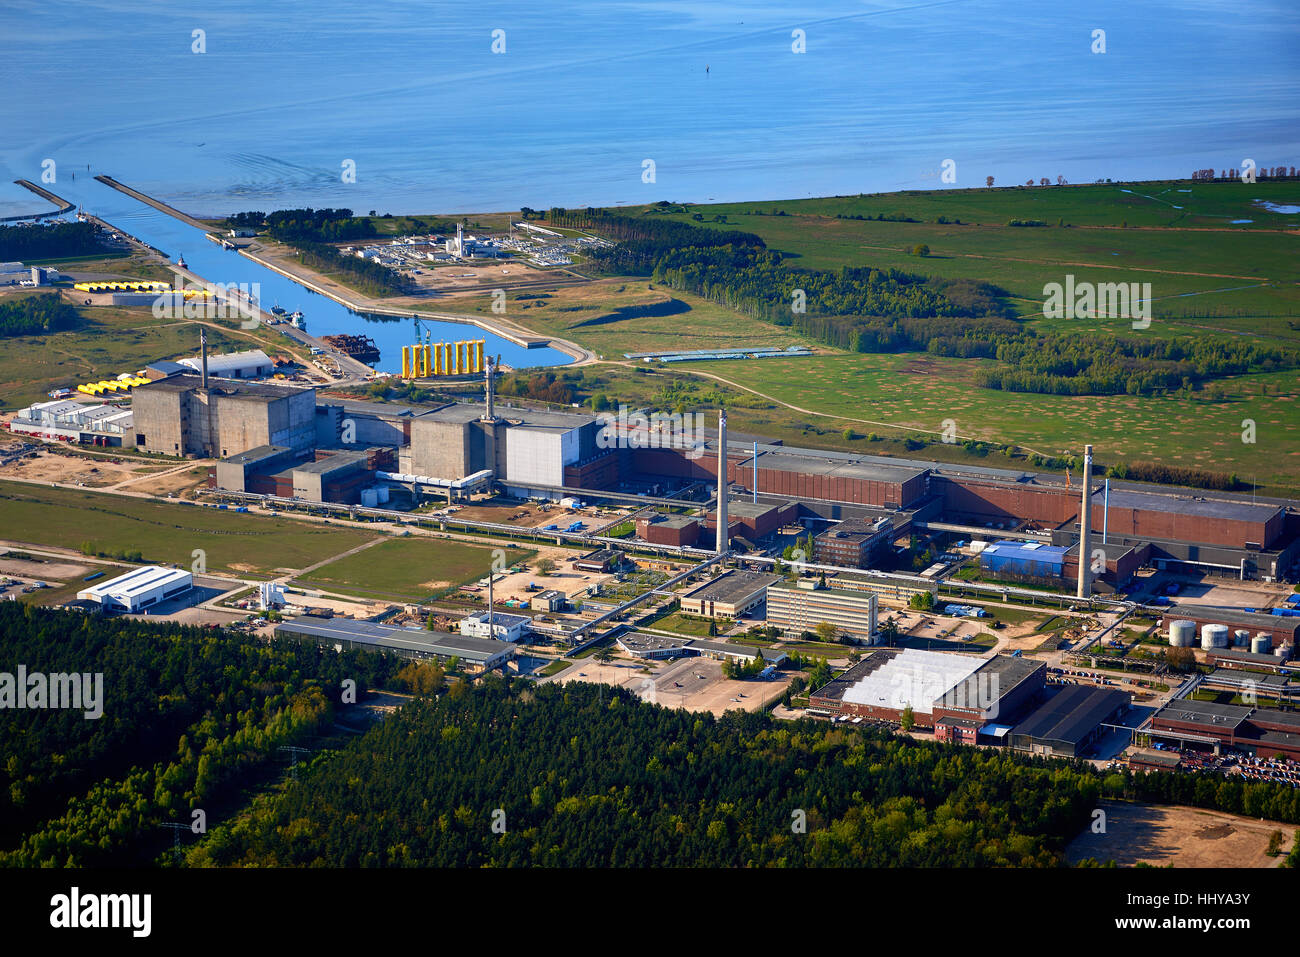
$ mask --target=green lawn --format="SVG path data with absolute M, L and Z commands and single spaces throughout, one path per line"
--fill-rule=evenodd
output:
M 675 612 L 644 626 L 646 627 L 692 637 L 709 637 L 709 628 L 711 621 L 707 619 L 683 614 L 679 612 Z M 718 630 L 723 632 L 728 626 L 728 622 L 719 623 Z
M 197 506 L 186 506 L 113 495 L 0 481 L 0 535 L 11 540 L 76 549 L 89 542 L 95 550 L 109 552 L 140 550 L 147 562 L 175 563 L 189 569 L 195 560 L 194 549 L 204 550 L 207 571 L 258 574 L 293 571 L 342 552 L 375 537 L 369 533 L 325 525 L 263 517 Z
M 301 584 L 335 588 L 353 593 L 415 601 L 425 600 L 434 592 L 452 585 L 459 585 L 484 577 L 492 567 L 494 549 L 486 546 L 422 537 L 410 537 L 389 540 L 321 567 L 300 580 Z M 536 552 L 510 546 L 504 549 L 506 565 L 530 560 Z

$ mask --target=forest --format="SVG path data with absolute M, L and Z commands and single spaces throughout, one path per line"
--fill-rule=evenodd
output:
M 1204 776 L 1112 773 L 1104 777 L 1087 764 L 898 738 L 872 729 L 837 727 L 814 721 L 781 722 L 764 713 L 732 712 L 721 718 L 646 704 L 630 692 L 582 684 L 536 686 L 494 676 L 432 699 L 417 700 L 340 752 L 318 757 L 298 784 L 215 831 L 187 857 L 190 866 L 708 866 L 902 866 L 906 867 L 1063 866 L 1065 846 L 1086 826 L 1101 797 L 1194 805 L 1295 823 L 1300 820 L 1300 791 L 1283 785 L 1234 782 Z
M 732 866 L 1057 866 L 1065 845 L 1088 821 L 1098 798 L 1098 779 L 1084 771 L 955 746 L 930 746 L 806 721 L 787 725 L 765 715 L 735 712 L 722 718 L 646 705 L 629 692 L 583 684 L 534 687 L 493 677 L 408 706 L 338 754 L 319 758 L 294 787 L 213 833 L 188 855 L 190 866 Z
M 80 710 L 5 710 L 0 716 L 0 866 L 129 866 L 149 864 L 172 839 L 160 826 L 165 822 L 190 822 L 193 807 L 212 813 L 256 775 L 279 771 L 284 759 L 278 748 L 302 743 L 332 725 L 343 679 L 351 678 L 359 689 L 391 684 L 403 663 L 395 657 L 326 651 L 312 644 L 280 640 L 267 647 L 254 637 L 184 626 L 99 617 L 11 602 L 0 603 L 0 641 L 7 672 L 24 663 L 29 673 L 103 673 L 102 718 L 87 721 Z
M 106 244 L 102 228 L 91 222 L 56 222 L 45 224 L 0 227 L 0 261 L 23 261 L 88 256 L 109 251 L 111 247 Z
M 1062 866 L 1066 844 L 1087 824 L 1101 797 L 1210 808 L 1288 823 L 1300 823 L 1300 788 L 1198 775 L 1100 773 L 1083 763 L 899 738 L 880 731 L 735 711 L 720 718 L 647 704 L 631 692 L 582 683 L 541 685 L 495 675 L 450 683 L 440 667 L 291 641 L 264 643 L 249 635 L 0 603 L 0 642 L 6 660 L 31 672 L 103 673 L 103 717 L 88 721 L 81 710 L 9 710 L 0 715 L 0 866 L 171 866 L 169 823 L 189 822 L 196 807 L 209 814 L 206 834 L 183 834 L 187 866 Z M 359 688 L 401 688 L 419 696 L 364 734 L 346 739 L 331 734 L 347 678 Z M 315 748 L 289 779 L 283 747 Z
M 58 293 L 46 293 L 20 298 L 10 298 L 0 302 L 0 338 L 44 334 L 69 329 L 78 323 L 80 316 L 76 309 L 64 301 Z
M 292 244 L 341 242 L 374 237 L 379 233 L 369 219 L 355 217 L 349 208 L 299 208 L 274 211 L 268 214 L 257 211 L 238 212 L 226 218 L 225 225 L 230 228 L 239 227 L 266 228 L 271 237 L 279 241 Z

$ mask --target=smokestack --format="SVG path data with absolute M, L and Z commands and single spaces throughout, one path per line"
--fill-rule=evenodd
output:
M 1092 461 L 1093 445 L 1086 445 L 1084 455 L 1082 505 L 1080 527 L 1078 586 L 1077 597 L 1082 599 L 1090 596 L 1091 590 L 1089 574 L 1090 570 L 1090 524 Z
M 485 363 L 485 376 L 486 410 L 482 421 L 491 422 L 495 420 L 494 411 L 494 364 L 490 356 Z
M 729 546 L 727 507 L 727 497 L 729 485 L 727 474 L 727 412 L 723 409 L 719 412 L 717 506 L 716 552 L 721 555 L 726 554 Z
M 204 390 L 208 390 L 208 366 L 207 355 L 206 332 L 205 327 L 201 326 L 200 331 L 201 357 L 201 385 Z
M 753 442 L 753 504 L 758 505 L 758 441 Z

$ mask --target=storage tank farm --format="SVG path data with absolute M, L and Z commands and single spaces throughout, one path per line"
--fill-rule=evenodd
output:
M 1196 630 L 1195 622 L 1186 620 L 1179 620 L 1171 623 L 1169 630 L 1169 642 L 1171 647 L 1191 647 L 1195 644 Z
M 1209 650 L 1228 647 L 1229 641 L 1229 630 L 1227 626 L 1218 624 L 1207 624 L 1202 627 L 1201 634 L 1201 646 L 1203 650 Z

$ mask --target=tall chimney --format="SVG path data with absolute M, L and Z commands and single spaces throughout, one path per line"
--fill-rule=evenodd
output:
M 1084 455 L 1082 503 L 1080 531 L 1077 598 L 1088 598 L 1091 594 L 1090 579 L 1090 524 L 1092 461 L 1093 445 L 1086 445 Z
M 490 356 L 485 363 L 485 377 L 486 407 L 483 421 L 490 422 L 495 421 L 494 410 L 494 364 Z
M 200 330 L 201 356 L 201 384 L 203 389 L 207 390 L 209 385 L 208 378 L 207 346 L 206 339 L 206 328 L 201 325 Z
M 727 413 L 723 408 L 719 414 L 718 456 L 717 509 L 716 550 L 719 555 L 726 554 L 729 549 L 727 506 L 727 499 L 729 484 L 727 474 Z

